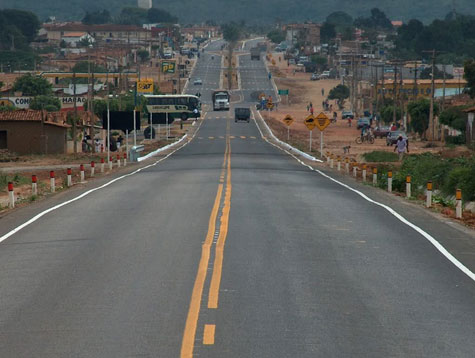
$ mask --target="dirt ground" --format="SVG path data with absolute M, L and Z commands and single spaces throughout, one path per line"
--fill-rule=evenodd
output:
M 273 74 L 278 89 L 289 89 L 290 93 L 289 98 L 282 96 L 282 100 L 277 109 L 271 112 L 262 113 L 275 132 L 283 140 L 287 140 L 287 126 L 283 123 L 283 119 L 286 115 L 290 115 L 295 119 L 290 128 L 290 142 L 303 150 L 309 151 L 309 132 L 303 121 L 310 113 L 306 107 L 312 102 L 315 116 L 323 111 L 330 119 L 333 112 L 337 112 L 338 120 L 326 128 L 324 132 L 324 152 L 328 151 L 338 155 L 344 155 L 343 147 L 350 146 L 350 156 L 362 161 L 361 154 L 377 150 L 384 151 L 393 151 L 392 147 L 387 147 L 385 139 L 376 139 L 374 144 L 356 144 L 355 140 L 360 134 L 360 130 L 356 130 L 356 119 L 352 121 L 350 128 L 347 120 L 341 120 L 341 111 L 333 100 L 329 101 L 333 111 L 324 111 L 322 102 L 326 99 L 330 90 L 339 84 L 339 80 L 327 79 L 314 81 L 310 81 L 311 73 L 299 72 L 298 66 L 292 65 L 288 66 L 281 53 L 273 53 L 269 59 L 268 64 Z M 427 142 L 416 141 L 414 138 L 410 138 L 410 152 L 413 153 L 446 151 L 441 143 L 435 143 L 436 147 L 432 148 L 424 148 Z M 316 155 L 320 148 L 320 131 L 316 128 L 312 132 L 313 139 L 312 150 Z M 350 109 L 348 100 L 345 104 L 345 109 Z M 458 156 L 461 149 L 455 149 Z

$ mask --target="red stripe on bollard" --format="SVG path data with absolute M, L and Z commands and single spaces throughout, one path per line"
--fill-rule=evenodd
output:
M 113 162 L 113 158 L 114 157 L 110 156 L 110 162 Z
M 80 164 L 80 171 L 84 171 L 84 165 L 82 164 Z
M 91 161 L 91 168 L 94 168 L 95 166 L 95 162 L 93 161 Z
M 102 159 L 101 157 L 101 164 L 105 162 L 103 157 Z
M 32 175 L 32 183 L 37 183 L 37 176 L 36 175 Z
M 67 175 L 72 175 L 72 169 L 71 168 L 67 168 Z
M 14 190 L 13 187 L 13 183 L 12 182 L 8 182 L 8 191 L 10 191 L 10 192 Z
M 124 153 L 124 157 L 123 155 L 124 159 L 127 159 L 127 153 Z
M 117 160 L 120 160 L 120 154 L 117 154 L 116 158 L 117 156 Z
M 54 171 L 50 171 L 50 178 L 55 178 L 55 174 Z

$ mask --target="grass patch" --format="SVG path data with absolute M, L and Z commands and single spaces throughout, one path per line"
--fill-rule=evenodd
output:
M 393 152 L 381 151 L 375 151 L 363 154 L 364 159 L 368 162 L 397 162 L 398 160 L 398 156 L 397 154 Z
M 16 174 L 10 175 L 0 174 L 0 191 L 6 191 L 7 189 L 8 182 L 13 182 L 14 186 L 18 186 L 27 184 L 31 183 L 31 178 L 19 175 L 20 174 Z

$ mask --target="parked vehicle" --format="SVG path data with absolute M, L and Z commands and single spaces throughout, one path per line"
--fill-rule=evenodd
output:
M 216 111 L 220 110 L 224 110 L 229 111 L 230 107 L 230 95 L 228 91 L 224 90 L 217 90 L 212 93 L 213 110 Z
M 235 122 L 242 121 L 247 121 L 249 124 L 251 114 L 250 110 L 251 109 L 242 107 L 243 108 L 235 108 Z
M 407 136 L 405 132 L 401 131 L 390 131 L 386 137 L 386 142 L 387 146 L 394 145 L 396 144 L 397 140 L 400 135 L 405 139 L 407 139 Z
M 354 119 L 354 115 L 352 111 L 343 111 L 342 114 L 342 119 L 347 119 L 349 118 Z
M 317 73 L 313 73 L 311 76 L 310 80 L 315 81 L 320 79 L 319 75 Z
M 325 79 L 330 78 L 330 71 L 323 71 L 321 75 L 320 76 L 321 79 Z
M 357 122 L 357 129 L 361 129 L 364 126 L 370 126 L 370 119 L 365 117 L 361 118 L 359 118 Z
M 388 134 L 390 131 L 390 127 L 388 126 L 379 126 L 381 127 L 376 127 L 373 131 L 373 133 L 376 138 L 380 137 L 381 138 L 385 138 Z
M 256 47 L 250 49 L 251 59 L 252 60 L 260 60 L 261 52 L 260 48 Z
M 194 80 L 193 84 L 196 85 L 202 85 L 202 80 L 199 78 L 198 78 Z

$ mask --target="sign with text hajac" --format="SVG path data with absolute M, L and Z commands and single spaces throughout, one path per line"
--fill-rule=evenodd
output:
M 162 61 L 161 66 L 162 72 L 165 73 L 175 73 L 176 63 L 173 61 Z
M 153 79 L 144 79 L 137 81 L 137 93 L 142 94 L 153 94 L 153 90 L 154 88 Z

